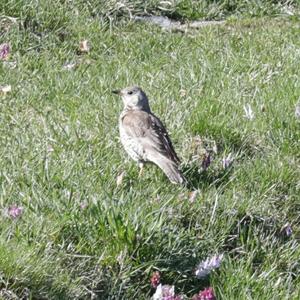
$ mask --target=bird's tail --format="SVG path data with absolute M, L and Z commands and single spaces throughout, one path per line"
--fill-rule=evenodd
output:
M 171 182 L 175 184 L 182 184 L 186 183 L 186 179 L 185 178 L 179 169 L 177 164 L 169 159 L 164 157 L 160 157 L 155 159 L 154 163 L 158 165 L 162 170 Z

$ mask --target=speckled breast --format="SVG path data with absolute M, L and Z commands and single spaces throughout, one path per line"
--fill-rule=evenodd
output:
M 143 161 L 145 160 L 144 155 L 144 151 L 142 147 L 137 138 L 134 138 L 128 135 L 124 130 L 120 121 L 119 129 L 121 142 L 125 150 L 133 160 L 138 161 Z

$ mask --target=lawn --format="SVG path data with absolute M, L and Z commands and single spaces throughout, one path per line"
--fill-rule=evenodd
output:
M 0 61 L 0 183 L 0 299 L 150 299 L 155 292 L 149 281 L 154 271 L 159 271 L 161 284 L 174 285 L 176 294 L 187 300 L 204 288 L 212 287 L 217 299 L 300 299 L 300 145 L 300 121 L 294 113 L 300 98 L 300 23 L 297 15 L 278 14 L 274 7 L 261 15 L 254 10 L 253 15 L 245 14 L 242 8 L 230 14 L 228 7 L 213 14 L 212 19 L 226 18 L 225 23 L 182 32 L 170 32 L 152 24 L 131 22 L 125 14 L 126 10 L 112 10 L 101 16 L 92 10 L 60 1 L 41 1 L 41 6 L 34 6 L 35 1 L 9 1 L 3 7 L 0 18 L 0 44 L 9 43 L 10 54 Z M 140 179 L 137 164 L 128 158 L 119 141 L 118 119 L 123 103 L 110 91 L 133 84 L 140 85 L 148 95 L 153 112 L 161 118 L 168 129 L 177 152 L 182 161 L 182 169 L 189 182 L 188 187 L 171 185 L 159 168 L 147 165 Z M 224 255 L 219 267 L 200 280 L 195 274 L 198 264 L 214 255 Z M 188 8 L 189 1 L 182 1 L 182 5 L 167 15 L 195 19 L 212 10 L 208 4 L 197 14 Z M 80 51 L 79 44 L 86 39 L 90 46 L 89 51 Z M 11 86 L 7 93 L 3 86 Z

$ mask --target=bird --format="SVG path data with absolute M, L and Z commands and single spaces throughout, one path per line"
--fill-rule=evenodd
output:
M 121 96 L 124 106 L 119 118 L 119 130 L 121 142 L 125 150 L 134 161 L 138 162 L 138 166 L 140 167 L 140 177 L 143 172 L 144 164 L 150 162 L 155 164 L 163 171 L 172 184 L 183 184 L 187 181 L 179 169 L 180 161 L 173 147 L 172 143 L 165 127 L 158 117 L 153 114 L 150 108 L 148 98 L 143 90 L 137 86 L 132 86 L 117 90 L 113 90 L 112 92 Z

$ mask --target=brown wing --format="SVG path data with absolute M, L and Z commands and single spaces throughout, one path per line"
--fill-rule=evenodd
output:
M 151 114 L 150 113 L 150 118 L 152 122 L 152 130 L 158 135 L 161 142 L 166 153 L 169 158 L 179 164 L 181 162 L 180 161 L 174 149 L 171 141 L 166 129 L 162 123 L 155 115 Z
M 145 151 L 149 150 L 149 149 L 157 151 L 164 156 L 178 164 L 180 161 L 177 156 L 167 132 L 161 121 L 153 114 L 142 111 L 134 111 L 127 112 L 125 116 L 123 117 L 122 122 L 123 127 L 127 134 L 132 137 L 138 139 Z

